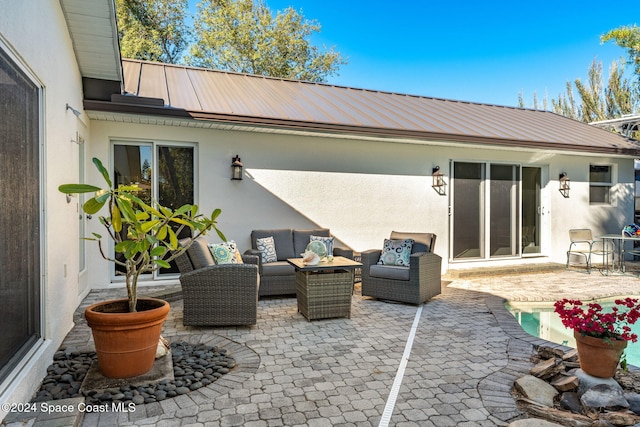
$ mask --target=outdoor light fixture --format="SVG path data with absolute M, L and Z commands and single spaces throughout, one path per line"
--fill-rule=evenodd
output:
M 231 180 L 242 180 L 243 163 L 242 163 L 240 158 L 237 154 L 234 158 L 233 156 L 231 167 L 232 171 L 232 175 Z
M 80 117 L 81 113 L 81 112 L 74 108 L 70 105 L 67 102 L 66 106 L 66 110 L 71 110 L 73 114 L 77 117 Z
M 432 170 L 432 188 L 440 195 L 446 195 L 444 175 L 440 170 L 440 166 L 435 166 Z
M 563 172 L 559 174 L 559 190 L 561 194 L 562 194 L 564 198 L 569 198 L 570 184 L 570 180 L 566 172 Z

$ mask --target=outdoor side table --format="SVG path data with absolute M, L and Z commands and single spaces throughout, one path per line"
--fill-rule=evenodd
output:
M 335 257 L 332 261 L 321 262 L 316 265 L 306 265 L 301 258 L 293 258 L 286 260 L 296 268 L 296 291 L 298 311 L 309 320 L 339 317 L 345 317 L 350 318 L 351 308 L 351 300 L 353 292 L 355 269 L 363 264 L 344 257 Z

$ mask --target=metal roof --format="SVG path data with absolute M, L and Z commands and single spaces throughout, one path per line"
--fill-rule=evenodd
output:
M 97 79 L 116 81 L 122 81 L 122 72 L 116 22 L 115 5 L 113 0 L 59 0 L 62 8 L 72 41 L 77 60 L 82 76 Z
M 640 143 L 605 130 L 546 111 L 467 102 L 267 77 L 166 64 L 123 59 L 125 93 L 139 97 L 160 98 L 164 101 L 165 107 L 130 105 L 120 97 L 117 103 L 85 101 L 85 108 L 91 110 L 171 116 L 233 124 L 240 124 L 301 131 L 310 131 L 354 135 L 498 145 L 517 147 L 640 156 Z

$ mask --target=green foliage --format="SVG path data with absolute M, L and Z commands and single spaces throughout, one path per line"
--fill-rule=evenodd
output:
M 590 122 L 618 118 L 624 115 L 634 113 L 638 107 L 640 101 L 638 92 L 624 75 L 624 64 L 614 61 L 611 65 L 608 80 L 605 85 L 602 73 L 602 63 L 594 59 L 588 70 L 588 78 L 585 83 L 581 79 L 577 79 L 573 82 L 566 81 L 566 92 L 559 95 L 557 99 L 552 99 L 551 103 L 554 112 L 584 122 Z M 577 98 L 574 94 L 573 88 L 574 84 L 577 92 Z
M 59 191 L 66 194 L 79 193 L 94 193 L 93 197 L 86 201 L 83 206 L 84 213 L 96 215 L 102 208 L 107 207 L 108 216 L 100 216 L 99 220 L 115 244 L 114 249 L 123 258 L 109 257 L 102 248 L 101 235 L 93 233 L 94 237 L 85 239 L 97 241 L 102 257 L 125 268 L 125 272 L 130 311 L 135 311 L 137 300 L 137 283 L 140 275 L 169 267 L 171 261 L 184 252 L 196 238 L 214 229 L 222 240 L 226 240 L 225 236 L 217 227 L 217 219 L 222 210 L 216 209 L 207 217 L 198 213 L 198 206 L 187 204 L 175 209 L 160 205 L 154 202 L 146 203 L 134 194 L 140 190 L 137 185 L 121 186 L 114 188 L 108 172 L 99 159 L 94 158 L 93 162 L 107 184 L 107 189 L 85 184 L 66 184 L 59 186 Z M 177 236 L 186 228 L 191 229 L 191 236 L 182 247 Z
M 631 26 L 621 26 L 606 33 L 601 36 L 601 41 L 604 42 L 612 41 L 619 46 L 627 50 L 628 59 L 630 64 L 633 64 L 636 75 L 640 80 L 640 28 L 635 25 Z
M 339 65 L 346 63 L 340 54 L 331 49 L 322 53 L 309 42 L 310 35 L 321 30 L 321 26 L 315 21 L 309 21 L 291 7 L 277 13 L 274 18 L 269 8 L 260 0 L 202 0 L 198 5 L 198 13 L 194 21 L 196 43 L 192 46 L 187 61 L 190 65 L 276 77 L 320 82 L 337 72 Z
M 116 0 L 116 6 L 121 52 L 123 57 L 143 60 L 156 61 L 167 63 L 180 63 L 182 53 L 188 45 L 190 36 L 189 29 L 185 21 L 188 0 Z

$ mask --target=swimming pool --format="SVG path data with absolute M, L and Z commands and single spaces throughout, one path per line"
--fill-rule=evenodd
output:
M 556 343 L 575 348 L 576 344 L 573 335 L 573 330 L 564 327 L 559 317 L 554 311 L 554 302 L 508 302 L 506 307 L 516 319 L 525 331 L 531 335 Z M 629 342 L 625 351 L 627 362 L 632 365 L 640 368 L 640 339 L 637 343 Z M 594 301 L 600 303 L 605 309 L 612 306 L 614 300 L 621 297 L 613 297 L 605 299 Z M 631 325 L 632 331 L 640 336 L 640 320 L 636 324 Z

